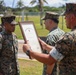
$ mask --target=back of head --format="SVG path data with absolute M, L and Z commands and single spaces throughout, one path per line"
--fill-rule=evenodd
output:
M 57 23 L 59 22 L 59 14 L 55 12 L 46 12 L 45 16 L 42 20 L 50 19 Z

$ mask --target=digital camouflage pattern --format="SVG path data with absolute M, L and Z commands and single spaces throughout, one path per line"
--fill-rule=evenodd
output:
M 50 45 L 55 46 L 55 44 L 57 41 L 58 39 L 59 41 L 60 36 L 64 34 L 65 32 L 59 28 L 55 28 L 48 34 L 47 38 L 46 43 Z M 57 71 L 56 67 L 57 69 L 57 65 L 56 64 L 51 75 L 55 75 L 54 74 L 56 75 Z M 43 69 L 43 75 L 46 75 L 46 69 L 47 67 L 45 66 L 48 66 L 44 64 Z M 48 53 L 48 51 L 44 50 L 43 49 L 43 53 L 49 54 Z
M 58 41 L 57 42 L 55 46 L 55 47 L 58 51 L 60 53 L 65 57 L 59 62 L 59 72 L 60 70 L 59 75 L 76 75 L 76 29 L 68 33 L 64 34 L 64 36 Z
M 18 49 L 18 43 L 17 38 L 15 34 L 8 34 L 7 32 L 3 31 L 0 33 L 0 73 L 4 74 L 3 75 L 19 75 L 19 69 L 17 57 Z M 15 58 L 14 59 L 14 50 L 15 52 Z M 16 65 L 17 67 L 17 74 L 16 73 Z M 15 59 L 16 58 L 16 62 L 15 64 Z M 14 46 L 14 47 L 13 48 L 13 46 Z M 15 50 L 14 49 L 15 47 Z

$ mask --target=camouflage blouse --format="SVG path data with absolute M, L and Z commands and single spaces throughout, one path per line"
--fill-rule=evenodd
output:
M 76 75 L 76 30 L 72 31 L 68 33 L 67 33 L 58 41 L 57 42 L 55 46 L 56 50 L 64 56 L 64 57 L 59 63 L 59 75 Z
M 59 41 L 60 36 L 62 36 L 65 32 L 59 28 L 58 27 L 53 29 L 52 29 L 50 33 L 48 34 L 47 38 L 46 43 L 50 45 L 55 46 L 55 44 L 57 41 L 58 39 Z M 56 75 L 57 73 L 57 64 L 55 64 L 54 68 L 51 75 Z M 47 67 L 45 63 L 43 66 L 43 75 L 46 75 L 46 71 Z M 47 50 L 43 50 L 43 54 L 44 53 L 48 54 L 49 52 Z
M 7 32 L 3 31 L 0 33 L 0 73 L 2 73 L 4 75 L 19 75 L 19 68 L 17 60 L 18 47 L 18 43 L 17 38 L 15 34 L 8 34 Z

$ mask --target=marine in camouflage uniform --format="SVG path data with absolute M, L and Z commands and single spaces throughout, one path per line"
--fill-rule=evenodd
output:
M 63 35 L 59 41 L 58 40 L 55 46 L 56 50 L 63 55 L 64 58 L 60 61 L 60 58 L 63 56 L 59 56 L 59 58 L 57 58 L 57 61 L 59 61 L 59 70 L 58 75 L 76 75 L 76 29 L 71 32 L 67 33 L 64 35 L 64 37 Z M 57 56 L 53 54 L 53 53 L 50 54 L 52 57 L 52 54 L 55 56 Z M 55 75 L 56 75 L 56 74 L 55 73 Z
M 13 33 L 8 33 L 6 29 L 7 28 L 3 29 L 2 33 L 1 31 L 0 34 L 0 75 L 19 75 L 19 67 L 17 58 L 18 48 L 18 43 L 17 36 Z M 6 21 L 7 22 L 12 25 L 15 25 L 17 23 L 13 20 L 15 20 L 15 16 L 11 16 L 7 17 L 3 17 L 1 18 L 3 25 Z
M 55 25 L 50 23 L 50 26 L 47 25 L 47 23 L 45 23 L 45 28 L 47 28 L 47 30 L 49 30 L 51 32 L 48 35 L 46 40 L 46 43 L 53 46 L 55 46 L 55 44 L 59 38 L 59 37 L 64 34 L 64 31 L 59 28 L 58 28 L 58 22 L 60 22 L 58 20 L 59 19 L 59 14 L 54 12 L 46 12 L 46 14 L 45 17 L 43 18 L 43 20 L 48 20 L 49 19 L 52 20 L 53 22 L 57 23 L 57 25 Z M 43 75 L 46 75 L 47 65 L 43 64 Z M 53 73 L 56 73 L 56 70 L 57 70 L 57 65 L 56 64 L 51 75 L 53 75 Z M 47 50 L 43 50 L 43 53 L 48 54 L 49 52 Z M 50 68 L 49 69 L 51 69 L 51 66 L 49 66 Z M 48 27 L 50 27 L 48 28 Z M 50 28 L 50 30 L 49 29 Z M 50 71 L 50 70 L 49 70 Z
M 54 60 L 55 58 L 58 62 L 59 66 L 58 67 L 59 71 L 57 71 L 57 75 L 76 75 L 76 22 L 75 24 L 76 20 L 72 17 L 68 17 L 71 16 L 72 16 L 72 15 L 76 17 L 76 4 L 71 3 L 67 3 L 69 4 L 66 4 L 66 10 L 64 14 L 65 16 L 67 27 L 68 28 L 72 29 L 72 31 L 65 34 L 59 39 L 59 42 L 58 40 L 55 46 L 55 49 L 52 50 L 55 52 L 50 52 L 50 54 L 53 58 L 54 56 Z M 73 19 L 73 22 L 70 21 Z

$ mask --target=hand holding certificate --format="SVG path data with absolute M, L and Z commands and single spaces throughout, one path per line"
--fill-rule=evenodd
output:
M 27 42 L 25 41 L 28 41 L 30 46 L 33 51 L 41 53 L 41 47 L 39 42 L 38 39 L 37 33 L 33 22 L 31 21 L 26 21 L 24 22 L 19 22 L 19 23 L 21 30 L 25 43 Z

